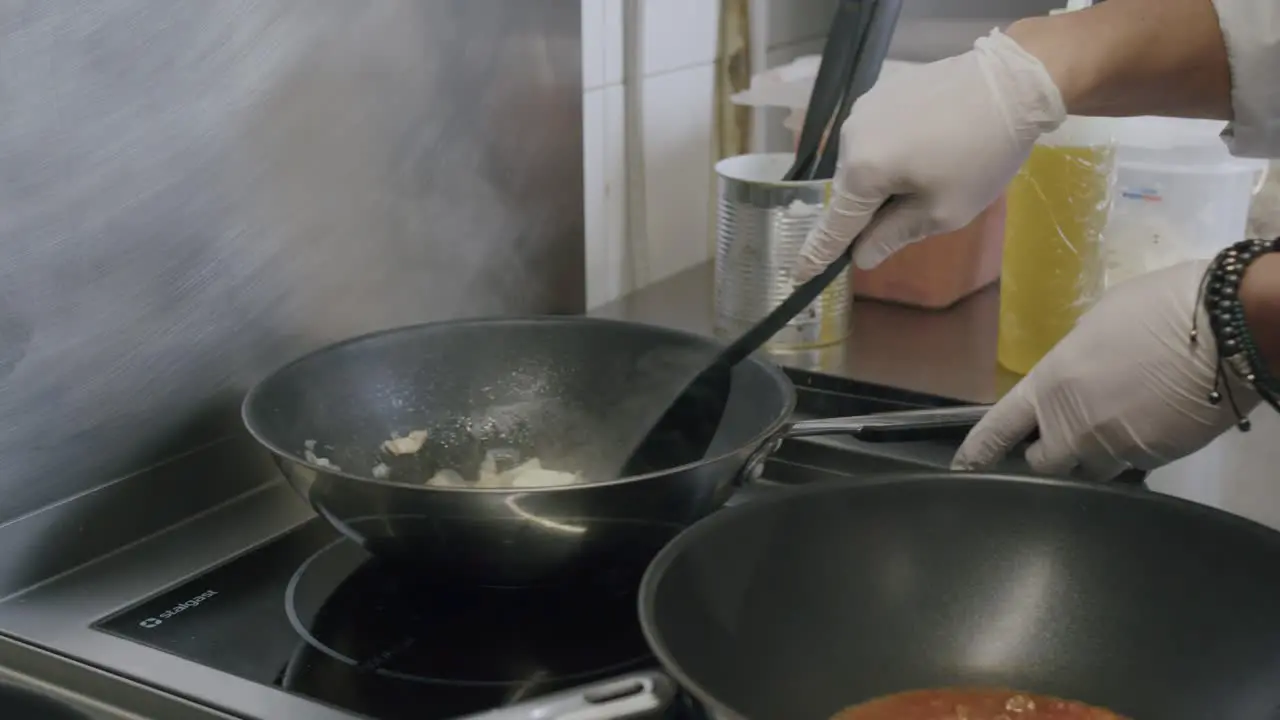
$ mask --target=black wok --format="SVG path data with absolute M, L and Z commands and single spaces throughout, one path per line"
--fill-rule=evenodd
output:
M 788 423 L 795 401 L 794 388 L 780 369 L 759 358 L 736 365 L 724 419 L 706 456 L 692 457 L 678 433 L 669 437 L 660 456 L 645 459 L 648 472 L 620 479 L 603 475 L 632 447 L 634 422 L 614 422 L 655 402 L 667 402 L 720 347 L 712 339 L 640 324 L 577 317 L 454 321 L 389 330 L 323 348 L 276 371 L 251 390 L 243 404 L 246 428 L 273 454 L 290 484 L 330 523 L 371 552 L 415 570 L 481 584 L 515 586 L 554 583 L 626 562 L 641 570 L 662 540 L 721 506 L 783 436 L 849 432 L 872 439 L 928 437 L 973 425 L 983 408 L 919 411 L 892 418 Z M 513 448 L 556 469 L 582 472 L 588 483 L 536 489 L 437 488 L 422 485 L 440 467 L 474 474 L 486 449 Z M 422 452 L 388 460 L 378 447 L 393 434 L 417 429 L 429 430 Z M 391 467 L 391 479 L 373 478 L 373 468 L 385 459 Z
M 643 629 L 665 669 L 720 717 L 760 720 L 822 720 L 853 704 L 908 689 L 972 686 L 1016 689 L 1077 699 L 1141 720 L 1263 720 L 1280 716 L 1280 533 L 1226 513 L 1135 488 L 996 475 L 958 476 L 938 473 L 799 489 L 719 512 L 686 531 L 659 554 L 642 581 L 640 607 Z

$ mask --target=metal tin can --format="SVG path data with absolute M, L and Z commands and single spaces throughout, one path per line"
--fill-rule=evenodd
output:
M 722 160 L 715 167 L 718 178 L 714 312 L 716 334 L 721 337 L 736 337 L 782 302 L 794 289 L 789 275 L 810 230 L 818 223 L 830 193 L 831 180 L 785 182 L 780 180 L 794 160 L 790 153 L 740 155 Z M 769 350 L 799 350 L 835 344 L 849 335 L 851 308 L 850 273 L 847 269 L 813 303 L 767 343 Z

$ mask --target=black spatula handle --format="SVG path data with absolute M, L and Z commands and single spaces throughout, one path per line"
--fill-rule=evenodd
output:
M 787 181 L 812 180 L 823 138 L 829 127 L 850 82 L 861 39 L 862 21 L 864 14 L 864 0 L 841 0 L 837 7 L 823 50 L 820 64 L 808 104 L 793 165 L 783 177 Z

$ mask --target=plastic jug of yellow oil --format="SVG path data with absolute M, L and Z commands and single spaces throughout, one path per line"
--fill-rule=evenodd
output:
M 1107 218 L 1114 175 L 1115 119 L 1071 117 L 1056 131 L 1043 136 L 1008 187 L 1003 261 L 1002 265 L 997 360 L 1003 368 L 1024 375 L 1068 332 L 1101 291 L 1103 277 L 1102 234 Z
M 1002 265 L 997 358 L 1001 366 L 1023 376 L 1074 327 L 1077 320 L 1101 292 L 1105 276 L 1101 235 L 1107 220 L 1115 174 L 1115 139 L 1119 127 L 1115 119 L 1071 116 L 1059 129 L 1042 137 L 1009 186 Z M 1092 0 L 1069 0 L 1063 8 L 1052 10 L 1050 14 L 1082 10 L 1092 6 Z

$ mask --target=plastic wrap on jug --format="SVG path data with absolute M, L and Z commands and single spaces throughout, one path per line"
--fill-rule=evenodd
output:
M 1024 375 L 1073 327 L 1082 313 L 1097 299 L 1103 285 L 1102 242 L 1114 180 L 1115 154 L 1113 119 L 1072 117 L 1056 131 L 1041 138 L 1009 186 L 1001 278 L 1001 293 L 997 358 L 1002 367 Z

